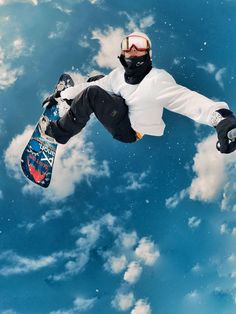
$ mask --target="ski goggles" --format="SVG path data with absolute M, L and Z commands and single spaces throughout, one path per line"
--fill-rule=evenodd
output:
M 129 52 L 132 48 L 133 46 L 136 50 L 141 51 L 145 51 L 150 49 L 150 45 L 148 40 L 145 38 L 140 36 L 134 35 L 135 36 L 130 36 L 123 39 L 121 43 L 121 50 L 125 52 Z

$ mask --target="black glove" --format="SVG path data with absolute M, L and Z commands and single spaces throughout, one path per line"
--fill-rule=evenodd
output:
M 47 106 L 48 110 L 49 109 L 54 106 L 57 105 L 58 102 L 57 101 L 55 98 L 59 98 L 61 96 L 54 96 L 54 94 L 49 96 L 43 101 L 42 106 L 43 106 L 48 102 L 50 103 Z M 63 101 L 65 101 L 70 107 L 71 105 L 71 104 L 73 100 L 74 99 L 63 99 Z
M 58 92 L 57 90 L 57 92 L 49 96 L 43 101 L 42 106 L 43 107 L 48 101 L 49 105 L 48 103 L 47 107 L 50 108 L 55 105 L 57 104 L 57 102 L 55 98 L 56 98 L 60 97 L 60 93 L 62 92 Z
M 61 92 L 65 90 L 65 89 L 69 87 L 74 86 L 74 82 L 70 75 L 64 73 L 64 74 L 61 75 L 56 86 L 55 85 L 54 93 L 46 98 L 43 102 L 42 105 L 43 106 L 48 102 L 47 108 L 50 108 L 58 103 L 56 99 L 61 97 Z M 66 101 L 69 105 L 71 104 L 71 100 Z
M 236 118 L 230 110 L 226 109 L 219 109 L 221 110 L 217 110 L 217 111 L 224 119 L 219 122 L 215 127 L 217 132 L 218 137 L 217 148 L 221 153 L 223 153 L 227 154 L 233 152 L 236 148 L 236 140 L 231 141 L 228 137 L 228 132 L 236 128 Z
M 88 78 L 87 82 L 90 82 L 98 80 L 104 77 L 104 75 L 100 74 L 101 75 L 96 75 Z

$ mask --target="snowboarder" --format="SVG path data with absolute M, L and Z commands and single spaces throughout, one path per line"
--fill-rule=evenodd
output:
M 231 153 L 236 147 L 230 143 L 227 135 L 229 131 L 236 128 L 236 119 L 225 102 L 217 102 L 187 88 L 177 84 L 171 75 L 164 70 L 152 67 L 152 58 L 151 41 L 146 34 L 139 32 L 133 32 L 121 41 L 121 53 L 119 58 L 121 65 L 105 76 L 99 76 L 91 79 L 86 83 L 82 83 L 69 88 L 56 95 L 52 95 L 49 100 L 52 100 L 59 96 L 72 105 L 64 116 L 55 122 L 46 120 L 41 128 L 48 136 L 53 138 L 59 143 L 64 144 L 73 136 L 81 131 L 93 112 L 97 118 L 112 135 L 116 139 L 122 142 L 129 143 L 135 142 L 145 134 L 157 136 L 163 135 L 165 125 L 162 119 L 163 108 L 186 116 L 199 123 L 215 127 L 220 144 L 218 148 L 221 153 Z

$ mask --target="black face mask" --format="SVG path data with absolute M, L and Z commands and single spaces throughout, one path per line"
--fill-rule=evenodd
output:
M 138 56 L 125 58 L 124 55 L 120 55 L 119 59 L 124 68 L 125 72 L 124 77 L 125 75 L 125 81 L 129 84 L 139 84 L 145 76 L 149 73 L 152 68 L 152 61 L 151 61 L 149 53 L 145 54 L 147 55 L 136 57 Z

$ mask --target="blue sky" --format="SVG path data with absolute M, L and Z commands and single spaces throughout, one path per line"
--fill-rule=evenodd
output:
M 86 128 L 66 145 L 58 149 L 51 186 L 47 190 L 36 187 L 23 177 L 20 167 L 20 157 L 41 112 L 41 101 L 52 91 L 60 73 L 69 72 L 76 82 L 81 82 L 94 73 L 108 73 L 117 66 L 121 38 L 126 34 L 136 30 L 147 32 L 153 42 L 153 65 L 171 72 L 178 83 L 197 91 L 212 99 L 226 101 L 235 113 L 236 92 L 234 87 L 236 71 L 235 52 L 236 0 L 153 1 L 63 0 L 59 1 L 41 0 L 0 0 L 0 176 L 0 314 L 75 314 L 79 313 L 180 314 L 233 314 L 236 310 L 236 230 L 235 167 L 236 155 L 222 156 L 215 149 L 216 136 L 212 128 L 197 124 L 185 117 L 166 111 L 164 115 L 166 129 L 163 138 L 147 136 L 137 143 L 129 145 L 116 142 L 93 117 Z

